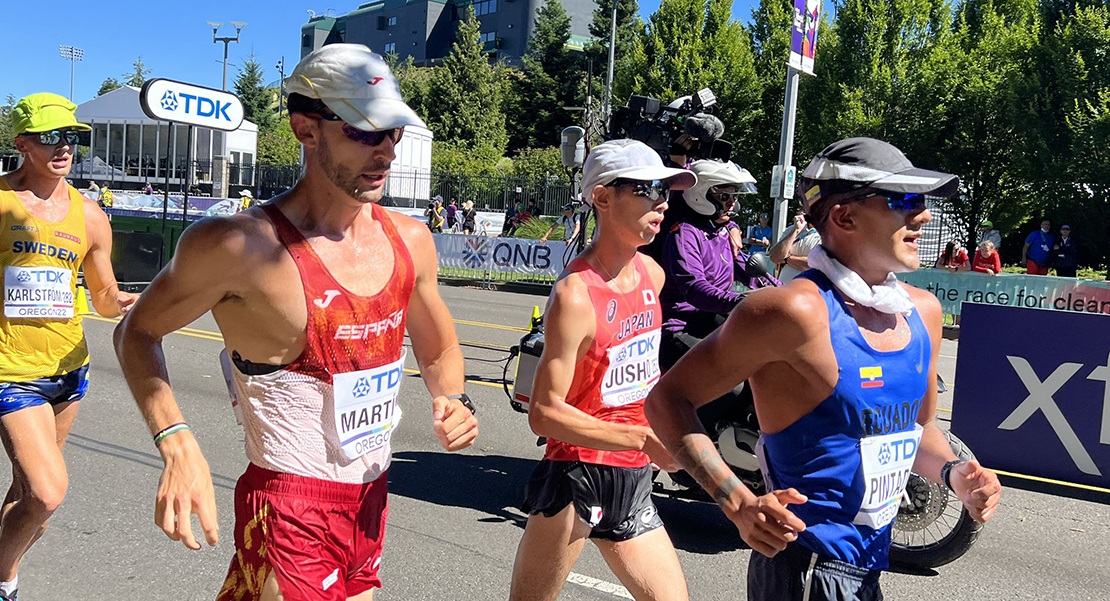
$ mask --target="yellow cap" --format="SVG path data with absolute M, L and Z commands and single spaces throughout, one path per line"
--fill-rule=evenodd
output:
M 18 135 L 64 129 L 87 131 L 91 130 L 91 126 L 77 122 L 74 112 L 77 106 L 64 97 L 49 93 L 38 93 L 27 96 L 20 100 L 12 110 L 12 135 Z

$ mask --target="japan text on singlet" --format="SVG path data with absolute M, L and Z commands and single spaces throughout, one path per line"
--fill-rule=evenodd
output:
M 374 481 L 388 468 L 391 457 L 390 439 L 403 415 L 397 401 L 405 357 L 403 342 L 407 310 L 415 279 L 413 262 L 387 211 L 372 204 L 373 217 L 381 226 L 393 250 L 393 273 L 381 291 L 370 297 L 355 295 L 337 282 L 297 228 L 272 204 L 261 205 L 297 266 L 304 291 L 308 315 L 305 348 L 299 357 L 279 371 L 262 375 L 247 375 L 233 368 L 234 395 L 241 409 L 246 436 L 246 452 L 251 462 L 266 469 L 337 482 L 362 483 Z
M 587 287 L 593 306 L 596 324 L 596 335 L 585 356 L 577 365 L 566 399 L 567 403 L 592 416 L 608 422 L 648 426 L 643 406 L 645 398 L 660 377 L 659 358 L 661 314 L 650 276 L 637 253 L 634 266 L 639 276 L 639 284 L 634 290 L 624 293 L 614 291 L 598 273 L 582 258 L 575 259 L 568 267 L 569 271 L 578 273 Z M 563 461 L 576 461 L 620 467 L 642 467 L 651 461 L 643 451 L 605 451 L 577 446 L 549 438 L 544 459 Z
M 904 350 L 885 352 L 874 350 L 864 338 L 840 294 L 825 275 L 812 269 L 799 275 L 816 283 L 828 308 L 831 343 L 839 370 L 839 379 L 830 396 L 805 416 L 778 433 L 762 435 L 758 448 L 765 478 L 772 489 L 794 488 L 808 497 L 808 502 L 789 507 L 807 526 L 798 541 L 813 552 L 869 569 L 887 569 L 890 543 L 890 526 L 897 514 L 901 498 L 918 449 L 922 430 L 916 420 L 929 384 L 932 341 L 916 309 L 906 318 L 912 336 Z
M 77 190 L 68 186 L 69 209 L 61 221 L 53 222 L 40 219 L 28 212 L 5 178 L 0 178 L 0 277 L 3 283 L 3 311 L 0 317 L 0 382 L 23 381 L 73 372 L 88 362 L 88 354 L 79 315 L 75 311 L 78 272 L 88 248 L 84 211 L 84 199 Z

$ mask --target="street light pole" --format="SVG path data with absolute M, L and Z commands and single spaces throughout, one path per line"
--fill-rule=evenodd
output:
M 615 49 L 616 35 L 617 7 L 618 0 L 610 0 L 613 4 L 608 60 L 607 79 L 606 95 L 604 107 L 605 126 L 607 131 L 609 126 L 609 119 L 611 115 L 612 93 L 612 88 L 614 72 Z
M 284 57 L 281 58 L 276 66 L 280 73 L 279 88 L 279 108 L 278 117 L 280 122 L 283 110 L 284 82 L 285 77 L 284 72 Z
M 60 56 L 64 59 L 70 60 L 71 64 L 71 73 L 70 100 L 72 103 L 74 96 L 74 68 L 75 62 L 83 60 L 83 49 L 64 45 L 59 45 Z
M 223 71 L 222 90 L 227 91 L 227 75 L 228 53 L 228 47 L 231 42 L 239 43 L 241 30 L 248 24 L 232 20 L 231 25 L 236 28 L 236 33 L 235 37 L 226 36 L 222 37 L 218 37 L 218 29 L 224 24 L 217 22 L 207 22 L 207 24 L 213 27 L 213 35 L 214 43 L 218 43 L 222 42 L 224 46 Z

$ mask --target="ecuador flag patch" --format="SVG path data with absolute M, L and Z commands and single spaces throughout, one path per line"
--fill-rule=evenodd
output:
M 862 388 L 875 388 L 883 386 L 883 376 L 881 366 L 877 366 L 873 367 L 861 367 L 859 370 Z

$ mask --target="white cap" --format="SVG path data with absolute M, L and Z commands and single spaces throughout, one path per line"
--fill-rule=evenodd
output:
M 352 126 L 365 131 L 383 130 L 412 125 L 427 128 L 426 123 L 402 100 L 396 79 L 383 59 L 363 44 L 328 44 L 304 57 L 285 81 L 285 89 L 288 94 L 298 94 L 314 99 L 319 99 L 341 119 Z
M 254 198 L 250 190 L 249 189 L 245 189 L 240 192 L 240 197 Z
M 583 201 L 586 205 L 592 206 L 592 192 L 596 186 L 608 184 L 620 178 L 646 181 L 670 179 L 671 190 L 684 190 L 694 185 L 697 181 L 696 174 L 683 169 L 665 167 L 659 155 L 644 143 L 629 139 L 620 139 L 606 142 L 592 148 L 584 164 L 582 189 Z

